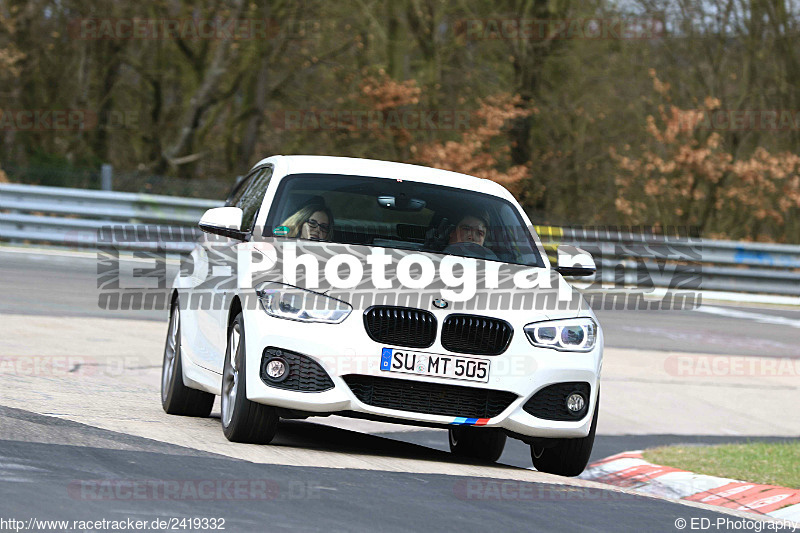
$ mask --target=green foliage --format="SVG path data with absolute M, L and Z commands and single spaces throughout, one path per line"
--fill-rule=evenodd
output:
M 65 186 L 87 188 L 99 188 L 100 181 L 98 167 L 82 166 L 75 166 L 63 156 L 41 151 L 36 151 L 30 155 L 28 164 L 23 166 L 5 165 L 5 169 L 10 180 L 14 182 L 27 183 L 48 186 Z

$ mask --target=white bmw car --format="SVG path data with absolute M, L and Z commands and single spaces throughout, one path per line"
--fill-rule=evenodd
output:
M 260 161 L 234 188 L 224 207 L 209 210 L 199 222 L 204 234 L 174 280 L 162 377 L 162 406 L 169 415 L 209 416 L 216 395 L 220 396 L 223 433 L 234 442 L 270 443 L 281 419 L 336 415 L 447 429 L 453 453 L 486 461 L 499 459 L 508 436 L 529 443 L 534 466 L 540 471 L 573 476 L 585 469 L 593 444 L 598 413 L 603 334 L 594 313 L 561 277 L 594 275 L 593 259 L 579 248 L 559 246 L 557 265 L 552 267 L 528 217 L 510 193 L 497 183 L 453 172 L 391 162 L 322 156 L 275 156 Z

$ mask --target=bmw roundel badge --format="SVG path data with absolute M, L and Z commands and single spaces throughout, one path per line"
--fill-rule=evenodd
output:
M 449 304 L 446 300 L 442 299 L 434 299 L 433 301 L 433 305 L 438 308 L 443 309 L 447 308 Z

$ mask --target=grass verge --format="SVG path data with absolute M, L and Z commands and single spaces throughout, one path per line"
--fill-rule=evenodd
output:
M 800 442 L 776 443 L 759 443 L 752 443 L 701 446 L 693 445 L 666 446 L 645 450 L 643 455 L 645 460 L 658 465 L 669 466 L 702 474 L 736 479 L 745 481 L 800 489 Z

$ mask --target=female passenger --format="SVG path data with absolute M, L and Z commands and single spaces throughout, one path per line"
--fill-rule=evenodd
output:
M 329 241 L 333 230 L 334 218 L 330 209 L 323 204 L 315 203 L 311 203 L 301 208 L 295 213 L 283 222 L 282 226 L 287 226 L 290 230 L 287 236 L 297 238 L 321 241 Z

